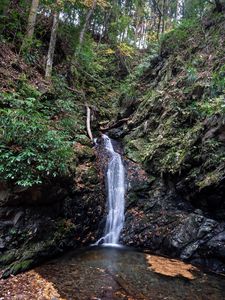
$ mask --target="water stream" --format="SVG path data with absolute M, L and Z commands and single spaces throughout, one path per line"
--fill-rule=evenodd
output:
M 107 172 L 106 177 L 107 175 L 107 191 L 108 211 L 104 235 L 96 244 L 105 244 L 118 245 L 120 233 L 123 227 L 124 221 L 125 194 L 125 173 L 124 166 L 122 160 L 121 155 L 115 151 L 111 139 L 107 135 L 103 135 L 104 146 L 105 150 L 109 153 L 110 158 L 108 163 Z

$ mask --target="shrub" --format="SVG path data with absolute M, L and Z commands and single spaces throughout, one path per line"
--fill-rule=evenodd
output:
M 176 50 L 181 48 L 181 47 L 186 45 L 190 36 L 190 34 L 193 30 L 197 31 L 198 29 L 198 25 L 199 25 L 196 19 L 186 19 L 188 20 L 183 20 L 179 25 L 169 32 L 163 35 L 160 41 L 161 47 L 161 51 L 171 53 Z
M 50 176 L 54 177 L 58 175 L 62 175 L 69 172 L 68 166 L 73 156 L 72 143 L 68 135 L 65 131 L 57 129 L 54 123 L 45 113 L 44 105 L 36 98 L 23 98 L 17 94 L 0 94 L 0 102 L 1 106 L 0 113 L 0 174 L 3 180 L 9 180 L 19 185 L 26 186 L 31 186 L 42 182 L 44 178 Z

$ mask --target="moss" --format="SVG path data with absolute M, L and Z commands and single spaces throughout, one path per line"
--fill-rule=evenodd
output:
M 92 166 L 88 166 L 84 171 L 81 176 L 82 176 L 82 181 L 86 184 L 98 184 L 99 180 L 98 178 L 98 174 L 96 168 Z
M 202 122 L 196 122 L 191 126 L 185 123 L 191 116 L 193 112 L 190 110 L 188 105 L 185 107 L 184 103 L 180 103 L 175 99 L 169 101 L 171 102 L 164 102 L 164 112 L 160 116 L 157 106 L 159 105 L 153 96 L 154 99 L 147 99 L 143 105 L 147 111 L 143 110 L 144 117 L 147 113 L 150 115 L 150 119 L 145 121 L 147 125 L 144 132 L 142 125 L 135 128 L 125 139 L 125 150 L 128 157 L 136 161 L 144 162 L 147 168 L 153 168 L 155 173 L 156 172 L 160 174 L 169 172 L 173 174 L 180 171 L 180 170 L 188 165 L 187 158 L 195 153 L 195 144 L 203 130 L 203 126 Z M 153 109 L 148 105 L 149 103 L 153 104 Z M 142 115 L 138 116 L 142 120 Z M 134 119 L 137 118 L 135 114 Z
M 2 278 L 6 278 L 11 274 L 15 275 L 19 273 L 20 272 L 26 271 L 27 270 L 32 266 L 33 262 L 33 260 L 29 259 L 31 260 L 27 260 L 19 262 L 14 263 L 9 266 L 3 273 Z
M 144 139 L 136 139 L 132 140 L 129 136 L 127 139 L 125 137 L 125 153 L 127 157 L 136 162 L 143 162 L 145 157 L 146 152 L 145 150 L 148 146 L 147 141 Z
M 4 266 L 11 263 L 14 259 L 15 260 L 16 251 L 12 250 L 8 251 L 5 253 L 1 255 L 0 260 L 0 265 Z
M 77 142 L 74 146 L 75 152 L 78 159 L 78 160 L 82 162 L 82 161 L 89 160 L 91 161 L 95 159 L 95 154 L 94 149 L 89 146 L 90 145 L 85 145 L 78 143 Z
M 161 40 L 161 48 L 163 52 L 171 53 L 181 48 L 181 47 L 188 46 L 188 42 L 190 35 L 194 29 L 196 33 L 197 32 L 199 28 L 199 24 L 197 20 L 191 19 L 189 19 L 184 21 L 174 29 L 163 36 Z
M 224 34 L 221 30 L 221 24 L 217 23 L 209 31 L 207 41 L 198 23 L 194 21 L 188 21 L 183 23 L 175 29 L 164 36 L 162 40 L 162 48 L 167 59 L 162 62 L 160 71 L 156 65 L 157 71 L 151 68 L 151 63 L 145 74 L 156 74 L 150 81 L 138 100 L 140 103 L 129 124 L 131 130 L 124 140 L 126 155 L 135 161 L 144 163 L 146 169 L 156 174 L 179 174 L 183 172 L 189 177 L 194 177 L 190 170 L 198 166 L 196 176 L 200 182 L 204 185 L 209 181 L 203 177 L 208 175 L 216 180 L 210 173 L 217 169 L 224 160 L 224 147 L 219 140 L 223 138 L 223 126 L 220 132 L 215 131 L 216 126 L 220 127 L 225 122 L 221 119 L 225 111 L 224 98 L 224 58 L 221 54 L 221 45 L 214 46 L 211 42 L 212 36 L 220 37 Z M 220 17 L 219 22 L 223 22 L 225 17 Z M 192 28 L 197 25 L 193 35 Z M 204 52 L 206 46 L 209 53 Z M 209 56 L 211 59 L 205 63 Z
M 199 188 L 199 190 L 201 190 L 209 186 L 215 185 L 213 186 L 215 186 L 219 184 L 224 175 L 224 169 L 222 168 L 220 169 L 218 168 L 211 172 L 209 172 L 202 177 L 201 176 L 201 180 L 198 180 L 196 183 L 196 184 Z
M 211 89 L 212 95 L 217 95 L 224 94 L 225 90 L 225 64 L 224 64 L 221 66 L 216 70 L 212 73 L 212 78 Z

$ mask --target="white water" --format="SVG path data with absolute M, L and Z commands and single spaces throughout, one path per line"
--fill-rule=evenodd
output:
M 104 146 L 110 155 L 110 159 L 108 164 L 107 173 L 107 188 L 108 212 L 105 229 L 104 235 L 96 244 L 104 243 L 106 245 L 118 245 L 120 233 L 123 227 L 124 221 L 125 194 L 125 173 L 123 163 L 120 154 L 115 152 L 111 141 L 109 137 L 105 135 L 103 135 L 104 142 Z

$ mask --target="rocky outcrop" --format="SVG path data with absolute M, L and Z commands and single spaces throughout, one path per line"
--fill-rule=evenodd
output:
M 94 151 L 89 147 L 77 145 L 77 155 L 80 162 L 76 168 L 76 175 L 72 178 L 59 178 L 51 181 L 43 185 L 25 189 L 26 188 L 11 187 L 4 184 L 1 185 L 0 200 L 0 266 L 4 270 L 4 277 L 11 273 L 15 274 L 39 263 L 47 258 L 58 255 L 67 249 L 75 248 L 91 244 L 97 239 L 99 228 L 99 224 L 103 218 L 105 202 L 105 196 L 95 163 L 94 164 L 95 156 Z
M 154 181 L 151 177 L 147 180 L 146 173 L 143 177 L 143 170 L 136 169 L 135 182 L 133 178 L 131 163 L 128 163 L 128 174 L 129 188 L 127 197 L 126 216 L 125 226 L 122 234 L 121 241 L 127 245 L 143 249 L 147 249 L 158 254 L 163 254 L 172 257 L 177 257 L 195 264 L 206 266 L 215 271 L 221 272 L 225 272 L 225 223 L 219 222 L 213 219 L 199 209 L 195 209 L 191 204 L 183 198 L 167 183 L 162 180 Z
M 180 258 L 199 264 L 205 265 L 217 271 L 225 272 L 225 190 L 224 185 L 225 181 L 224 96 L 224 59 L 221 55 L 225 39 L 224 33 L 221 29 L 225 22 L 224 15 L 213 15 L 209 16 L 214 21 L 214 25 L 209 28 L 204 27 L 204 22 L 194 24 L 194 31 L 184 24 L 167 34 L 163 38 L 161 52 L 144 61 L 142 73 L 138 72 L 131 75 L 130 82 L 133 88 L 132 98 L 128 99 L 125 94 L 122 104 L 120 119 L 126 117 L 126 122 L 120 123 L 118 128 L 111 126 L 109 133 L 112 137 L 120 138 L 124 146 L 124 154 L 131 161 L 127 161 L 128 175 L 128 189 L 125 227 L 121 239 L 125 244 L 148 249 L 158 253 Z M 135 105 L 132 111 L 129 106 L 133 98 Z

